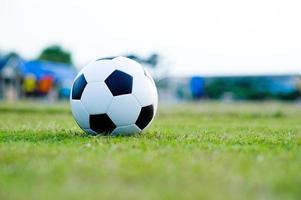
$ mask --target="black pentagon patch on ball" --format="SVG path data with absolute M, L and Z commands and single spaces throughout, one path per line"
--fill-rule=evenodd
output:
M 111 133 L 116 127 L 116 126 L 112 121 L 107 114 L 97 114 L 95 115 L 90 115 L 89 118 L 90 124 L 90 128 L 94 131 L 98 133 L 103 133 L 101 134 L 107 135 Z
M 72 90 L 72 99 L 79 100 L 80 100 L 85 87 L 87 84 L 87 82 L 83 74 L 81 74 L 74 82 Z
M 135 123 L 141 130 L 143 129 L 149 124 L 153 117 L 154 112 L 153 105 L 149 105 L 149 106 L 142 107 L 140 113 L 136 122 Z
M 114 96 L 122 95 L 126 94 L 130 94 L 132 91 L 133 77 L 130 75 L 126 73 L 119 70 L 116 70 L 110 74 L 106 79 L 105 82 L 109 89 L 113 95 Z

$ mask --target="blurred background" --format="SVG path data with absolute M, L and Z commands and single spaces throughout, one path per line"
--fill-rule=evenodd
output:
M 301 2 L 296 0 L 255 0 L 251 1 L 239 0 L 184 1 L 158 0 L 147 1 L 135 0 L 126 1 L 116 0 L 107 1 L 79 0 L 26 0 L 0 0 L 0 99 L 4 101 L 14 101 L 22 99 L 35 99 L 49 101 L 68 99 L 72 82 L 78 71 L 93 59 L 122 55 L 134 59 L 149 69 L 154 77 L 159 91 L 160 101 L 175 101 L 220 100 L 224 101 L 247 100 L 275 100 L 298 101 L 301 96 L 301 37 L 300 14 Z

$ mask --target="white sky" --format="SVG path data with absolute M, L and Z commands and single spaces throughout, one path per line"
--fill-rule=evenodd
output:
M 27 58 L 34 58 L 45 45 L 57 43 L 72 51 L 76 64 L 80 66 L 95 58 L 132 52 L 144 55 L 153 52 L 160 52 L 168 59 L 173 74 L 186 74 L 199 73 L 203 74 L 284 73 L 301 72 L 301 0 L 187 0 L 183 1 L 169 0 L 102 0 L 13 0 L 0 0 L 0 51 L 16 51 Z

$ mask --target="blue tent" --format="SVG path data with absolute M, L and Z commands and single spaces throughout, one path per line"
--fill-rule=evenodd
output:
M 40 80 L 43 76 L 48 75 L 53 77 L 55 81 L 55 82 L 60 81 L 62 81 L 66 79 L 72 79 L 76 76 L 77 72 L 77 70 L 72 66 L 62 63 L 49 62 L 37 60 L 32 60 L 34 61 L 26 61 L 20 62 L 19 67 L 20 70 L 23 75 L 30 74 L 32 74 L 36 76 L 37 80 Z
M 72 66 L 62 63 L 51 62 L 38 60 L 28 61 L 20 60 L 18 66 L 19 70 L 23 76 L 30 74 L 34 75 L 38 81 L 43 77 L 46 76 L 51 76 L 53 79 L 55 84 L 58 86 L 59 90 L 59 95 L 62 97 L 68 97 L 70 93 L 71 89 L 71 85 L 73 80 L 77 74 L 77 70 Z

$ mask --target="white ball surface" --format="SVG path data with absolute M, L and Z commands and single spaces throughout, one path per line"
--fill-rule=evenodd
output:
M 79 72 L 74 81 L 70 97 L 71 110 L 74 118 L 77 123 L 86 133 L 94 135 L 98 134 L 109 135 L 130 135 L 139 133 L 150 125 L 156 113 L 158 102 L 158 96 L 155 84 L 151 76 L 140 64 L 135 61 L 125 57 L 118 57 L 110 59 L 101 59 L 91 62 Z

